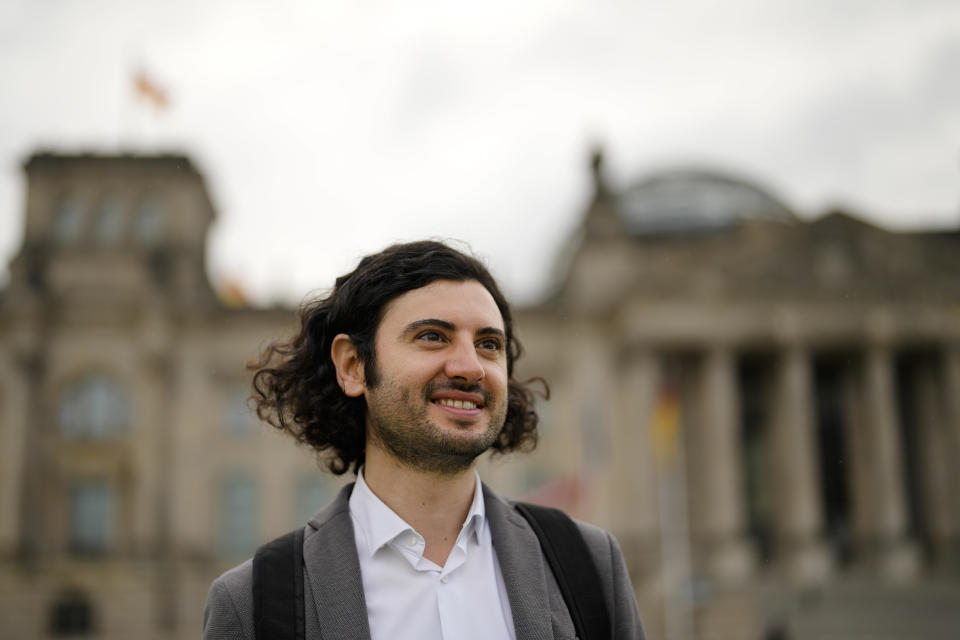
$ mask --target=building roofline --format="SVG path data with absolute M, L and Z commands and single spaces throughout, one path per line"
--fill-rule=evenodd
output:
M 56 167 L 81 161 L 86 164 L 94 163 L 101 164 L 126 163 L 134 163 L 141 166 L 149 165 L 174 168 L 181 171 L 185 170 L 198 174 L 199 172 L 189 157 L 182 153 L 171 152 L 161 153 L 142 153 L 130 152 L 104 153 L 91 151 L 71 153 L 44 150 L 32 154 L 24 161 L 23 166 L 25 170 L 43 167 Z

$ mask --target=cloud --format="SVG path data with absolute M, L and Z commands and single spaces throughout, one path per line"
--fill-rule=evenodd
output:
M 516 295 L 530 295 L 545 278 L 545 265 L 576 224 L 590 191 L 585 155 L 593 140 L 606 140 L 612 178 L 619 185 L 663 164 L 714 162 L 773 184 L 801 209 L 812 210 L 832 198 L 850 199 L 894 224 L 921 210 L 942 214 L 956 209 L 957 82 L 959 7 L 953 2 L 788 2 L 683 0 L 671 3 L 569 0 L 516 3 L 376 2 L 172 2 L 148 4 L 103 0 L 91 2 L 9 3 L 0 12 L 0 80 L 6 100 L 0 101 L 0 154 L 6 171 L 0 174 L 0 257 L 12 254 L 22 211 L 18 161 L 38 145 L 77 148 L 184 149 L 200 160 L 221 213 L 210 242 L 211 273 L 241 281 L 257 299 L 298 298 L 307 289 L 325 285 L 362 255 L 396 239 L 435 235 L 466 239 L 505 273 L 506 287 Z M 141 112 L 129 100 L 130 67 L 143 63 L 169 88 L 173 108 L 161 119 Z

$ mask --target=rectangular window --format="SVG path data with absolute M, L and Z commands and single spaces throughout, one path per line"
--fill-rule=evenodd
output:
M 221 550 L 224 555 L 233 557 L 250 555 L 255 549 L 258 537 L 257 532 L 258 511 L 257 488 L 252 478 L 247 474 L 237 474 L 227 478 L 223 483 L 221 509 Z
M 115 519 L 115 495 L 112 487 L 107 482 L 86 482 L 72 487 L 70 491 L 70 548 L 72 552 L 83 555 L 102 555 L 108 552 L 111 545 Z
M 250 393 L 247 384 L 236 385 L 229 389 L 226 395 L 226 403 L 225 424 L 227 432 L 233 436 L 242 437 L 248 436 L 255 432 L 258 423 L 255 413 L 247 404 Z

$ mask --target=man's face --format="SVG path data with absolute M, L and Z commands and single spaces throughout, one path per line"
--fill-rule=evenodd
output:
M 503 426 L 507 409 L 507 347 L 503 319 L 490 293 L 479 282 L 439 280 L 399 296 L 388 305 L 376 333 L 376 383 L 365 387 L 368 436 L 401 462 L 425 471 L 452 473 L 469 467 L 473 460 L 493 444 Z

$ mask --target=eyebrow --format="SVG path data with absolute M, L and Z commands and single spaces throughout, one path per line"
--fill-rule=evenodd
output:
M 448 321 L 435 318 L 426 318 L 411 322 L 405 328 L 402 335 L 408 336 L 425 327 L 438 327 L 450 331 L 456 331 L 456 325 Z M 503 330 L 495 327 L 485 327 L 476 331 L 475 335 L 480 336 L 497 336 L 506 342 L 506 336 Z

